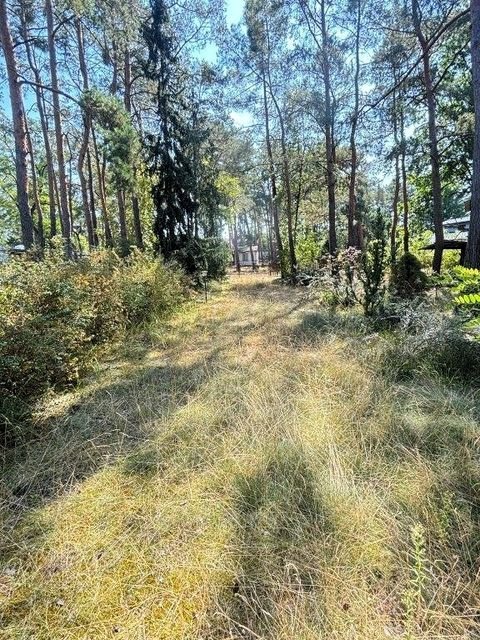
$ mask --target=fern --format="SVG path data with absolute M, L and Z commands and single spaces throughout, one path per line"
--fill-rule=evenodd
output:
M 455 297 L 454 300 L 455 304 L 460 307 L 466 306 L 471 307 L 471 306 L 480 305 L 480 293 L 470 293 Z
M 453 301 L 457 312 L 464 314 L 466 321 L 465 327 L 476 331 L 480 325 L 480 270 L 463 267 L 456 267 L 452 274 L 454 282 L 453 293 Z

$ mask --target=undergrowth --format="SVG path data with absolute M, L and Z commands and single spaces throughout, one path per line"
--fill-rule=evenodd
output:
M 448 380 L 432 360 L 428 367 L 410 366 L 408 377 L 402 374 L 402 362 L 390 354 L 392 336 L 353 311 L 341 314 L 309 306 L 302 291 L 260 282 L 261 276 L 236 276 L 206 304 L 194 303 L 171 319 L 146 348 L 129 346 L 124 358 L 110 363 L 85 387 L 50 403 L 42 441 L 29 442 L 9 453 L 1 486 L 3 522 L 0 579 L 0 638 L 77 640 L 89 638 L 227 640 L 244 638 L 274 640 L 425 638 L 473 639 L 479 636 L 479 463 L 477 386 Z M 411 326 L 400 329 L 415 338 L 421 331 Z
M 65 261 L 63 257 L 54 255 L 41 262 L 26 260 L 14 260 L 0 267 L 0 427 L 7 442 L 25 435 L 24 423 L 28 422 L 33 402 L 50 388 L 60 389 L 73 385 L 90 366 L 101 347 L 124 337 L 127 332 L 150 320 L 154 316 L 166 316 L 185 299 L 186 287 L 179 272 L 162 264 L 159 260 L 137 252 L 124 261 L 112 252 L 98 252 L 78 261 Z

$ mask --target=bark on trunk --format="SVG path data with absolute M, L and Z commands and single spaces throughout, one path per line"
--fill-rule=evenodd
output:
M 0 0 L 0 39 L 4 53 L 8 80 L 13 126 L 13 131 L 15 146 L 15 163 L 17 194 L 17 204 L 19 212 L 22 236 L 22 241 L 26 249 L 30 249 L 34 242 L 33 222 L 29 207 L 28 192 L 28 166 L 27 161 L 28 145 L 26 119 L 13 42 L 8 22 L 6 0 Z
M 91 148 L 87 147 L 87 168 L 89 197 L 90 201 L 91 207 L 92 224 L 95 231 L 95 236 L 94 240 L 95 246 L 99 246 L 98 229 L 98 223 L 95 206 L 95 199 L 94 183 L 93 170 L 92 166 L 90 149 Z
M 275 167 L 270 132 L 270 123 L 267 93 L 267 85 L 265 72 L 265 68 L 262 69 L 263 93 L 265 128 L 267 153 L 269 169 L 269 174 L 271 193 L 273 224 L 277 247 L 278 259 L 280 263 L 281 274 L 282 278 L 286 277 L 283 256 L 283 245 L 280 231 L 278 209 L 277 193 Z M 275 256 L 271 255 L 271 261 L 273 262 Z
M 144 245 L 139 200 L 135 192 L 133 192 L 131 198 L 132 209 L 135 240 L 137 248 L 143 251 Z M 131 87 L 132 82 L 131 75 L 131 64 L 130 53 L 127 47 L 124 62 L 124 80 L 125 84 L 124 101 L 126 110 L 130 115 L 132 112 Z M 134 179 L 134 189 L 136 189 L 136 166 L 133 167 Z
M 472 33 L 471 48 L 475 117 L 472 182 L 470 224 L 467 247 L 465 257 L 465 265 L 474 268 L 480 268 L 480 4 L 479 0 L 471 0 L 471 13 Z
M 359 89 L 360 67 L 360 41 L 361 19 L 361 0 L 356 0 L 356 21 L 355 44 L 355 64 L 354 87 L 354 108 L 352 116 L 350 135 L 351 165 L 351 170 L 349 184 L 348 232 L 348 246 L 361 248 L 363 244 L 363 235 L 360 222 L 357 218 L 356 181 L 358 157 L 357 159 L 356 133 L 358 124 L 359 106 Z
M 390 244 L 391 258 L 392 264 L 396 264 L 396 259 L 397 247 L 396 238 L 398 222 L 398 209 L 400 193 L 400 169 L 399 150 L 398 127 L 397 116 L 398 118 L 396 93 L 394 90 L 393 95 L 393 124 L 394 134 L 395 156 L 395 186 L 392 206 L 393 210 Z
M 295 243 L 296 243 L 298 227 L 298 222 L 300 206 L 302 198 L 303 180 L 304 158 L 304 151 L 303 149 L 300 164 L 298 180 L 298 186 L 296 194 L 295 210 L 294 223 L 294 231 L 293 229 L 294 239 Z
M 62 223 L 62 233 L 65 243 L 65 248 L 67 256 L 71 257 L 71 224 L 68 200 L 66 172 L 62 129 L 61 110 L 60 106 L 57 61 L 56 55 L 53 4 L 53 0 L 45 0 L 45 7 L 47 26 L 48 48 L 52 93 L 52 99 L 54 119 L 58 172 L 58 187 L 60 203 L 60 211 Z
M 96 229 L 94 225 L 89 195 L 87 179 L 85 173 L 85 161 L 89 143 L 91 124 L 91 114 L 87 112 L 83 112 L 83 129 L 81 142 L 77 162 L 77 170 L 81 186 L 82 204 L 87 232 L 89 248 L 92 249 L 97 246 L 97 238 Z M 78 17 L 75 22 L 80 67 L 83 83 L 83 91 L 88 91 L 89 87 L 88 71 L 86 63 L 82 24 Z
M 290 275 L 293 281 L 295 281 L 298 266 L 296 257 L 294 235 L 293 214 L 293 210 L 289 163 L 285 129 L 282 113 L 276 100 L 272 92 L 271 95 L 278 115 L 281 133 L 281 142 L 282 164 L 284 179 L 286 202 L 287 232 L 288 236 L 289 254 L 290 265 L 291 271 Z
M 435 247 L 432 267 L 435 272 L 440 272 L 442 260 L 444 236 L 443 231 L 443 209 L 438 144 L 436 118 L 436 105 L 431 70 L 429 46 L 422 29 L 418 0 L 412 0 L 412 11 L 414 27 L 422 52 L 423 76 L 428 114 L 428 125 L 430 152 L 433 210 L 433 216 L 435 235 Z
M 128 255 L 129 251 L 129 247 L 126 217 L 125 196 L 123 190 L 117 188 L 117 200 L 119 215 L 120 241 L 120 250 L 122 255 L 124 256 Z
M 41 126 L 44 148 L 46 163 L 49 201 L 49 221 L 50 225 L 49 234 L 50 238 L 55 237 L 57 230 L 55 173 L 50 141 L 44 101 L 44 94 L 40 86 L 34 88 L 36 102 Z M 24 2 L 22 2 L 20 15 L 22 34 L 29 66 L 33 74 L 34 80 L 37 85 L 43 85 L 42 79 L 35 58 L 35 53 L 31 46 L 29 33 L 27 27 Z
M 107 204 L 104 178 L 104 174 L 102 170 L 94 126 L 92 126 L 92 134 L 93 146 L 99 193 L 102 211 L 104 230 L 105 247 L 113 248 L 114 244 L 113 236 L 109 218 L 109 214 Z
M 409 253 L 409 208 L 407 182 L 406 159 L 405 119 L 404 116 L 404 108 L 403 101 L 400 110 L 400 149 L 401 163 L 402 185 L 403 215 L 403 245 L 404 253 Z
M 276 111 L 280 127 L 281 139 L 281 153 L 286 202 L 287 231 L 288 239 L 290 270 L 290 277 L 294 283 L 296 279 L 297 267 L 297 262 L 295 248 L 293 222 L 293 212 L 292 195 L 288 154 L 284 121 L 282 111 L 274 93 L 270 72 L 270 67 L 267 62 L 268 88 Z M 266 21 L 265 28 L 267 39 L 267 50 L 270 51 L 270 45 L 268 24 Z
M 234 215 L 233 226 L 233 240 L 234 248 L 235 264 L 236 270 L 239 274 L 241 271 L 241 269 L 239 256 L 238 241 L 237 218 L 236 215 Z
M 28 127 L 28 121 L 26 121 L 27 129 L 27 139 L 30 161 L 32 184 L 32 188 L 34 204 L 31 215 L 34 228 L 34 238 L 40 252 L 43 253 L 45 242 L 43 216 L 43 212 L 40 200 L 39 190 L 33 145 L 29 128 Z M 33 211 L 35 210 L 37 214 L 37 225 L 35 226 Z
M 329 251 L 331 255 L 335 255 L 337 250 L 336 223 L 335 174 L 335 154 L 333 138 L 333 119 L 331 95 L 330 67 L 329 52 L 328 35 L 326 23 L 326 9 L 325 0 L 321 0 L 320 8 L 321 12 L 322 54 L 322 61 L 324 85 L 325 115 L 325 134 L 326 156 L 327 181 L 328 201 L 329 241 Z
M 70 220 L 70 225 L 71 233 L 77 233 L 74 228 L 73 211 L 73 155 L 71 147 L 69 138 L 65 135 L 64 137 L 66 145 L 68 149 L 68 181 L 67 186 L 68 200 L 68 204 Z
M 272 263 L 274 254 L 273 240 L 272 233 L 273 222 L 271 210 L 271 199 L 266 202 L 266 213 L 265 218 L 266 226 L 268 237 L 269 263 Z

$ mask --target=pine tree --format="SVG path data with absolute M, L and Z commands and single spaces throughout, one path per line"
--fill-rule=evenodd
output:
M 148 49 L 148 58 L 145 64 L 145 75 L 155 86 L 155 109 L 158 120 L 158 131 L 147 134 L 147 144 L 150 154 L 150 170 L 154 181 L 153 194 L 155 209 L 154 232 L 157 239 L 158 250 L 166 257 L 185 246 L 194 233 L 196 212 L 199 207 L 195 197 L 194 172 L 188 151 L 188 147 L 192 132 L 188 122 L 188 103 L 186 98 L 185 75 L 175 52 L 176 46 L 175 38 L 170 24 L 167 6 L 163 0 L 151 0 L 151 16 L 143 31 L 144 38 Z

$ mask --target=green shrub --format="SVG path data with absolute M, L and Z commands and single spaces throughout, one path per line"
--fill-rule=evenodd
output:
M 379 208 L 368 226 L 367 241 L 366 248 L 362 253 L 360 259 L 358 274 L 363 290 L 362 305 L 366 316 L 373 316 L 379 312 L 384 303 L 385 293 L 385 277 L 387 236 L 385 218 Z
M 480 327 L 480 270 L 458 266 L 453 269 L 450 272 L 444 279 L 452 288 L 451 288 L 455 310 L 460 314 L 466 324 L 467 328 L 472 329 L 478 334 Z
M 180 250 L 176 253 L 175 257 L 183 269 L 189 274 L 199 283 L 201 279 L 201 272 L 206 270 L 208 279 L 212 279 L 219 280 L 225 277 L 227 269 L 231 261 L 231 255 L 228 245 L 223 239 L 214 237 L 212 238 L 193 238 Z
M 14 260 L 0 268 L 0 419 L 6 427 L 28 414 L 30 403 L 49 388 L 62 388 L 74 384 L 92 360 L 93 351 L 101 345 L 120 337 L 131 327 L 135 327 L 147 321 L 154 314 L 163 315 L 169 312 L 184 299 L 186 287 L 180 272 L 167 267 L 160 261 L 136 252 L 123 261 L 114 252 L 98 252 L 77 262 L 68 262 L 53 256 L 42 262 Z
M 298 267 L 303 270 L 310 269 L 318 266 L 318 259 L 321 254 L 322 244 L 320 239 L 317 233 L 310 231 L 306 231 L 302 236 L 297 239 L 296 248 L 296 255 L 298 263 Z
M 400 298 L 411 298 L 422 294 L 426 290 L 428 279 L 426 275 L 422 270 L 422 266 L 418 258 L 411 253 L 404 253 L 392 267 L 392 271 L 390 285 L 393 295 Z
M 127 326 L 137 326 L 153 315 L 162 317 L 168 315 L 180 302 L 185 297 L 186 283 L 181 271 L 170 265 L 167 269 L 159 260 L 154 260 L 135 250 L 124 263 L 124 268 L 116 272 L 116 284 Z

